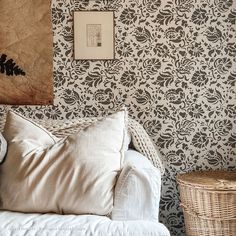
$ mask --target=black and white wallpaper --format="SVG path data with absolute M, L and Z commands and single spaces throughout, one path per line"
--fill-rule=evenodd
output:
M 182 212 L 179 206 L 179 196 L 175 180 L 176 174 L 194 170 L 217 169 L 236 169 L 236 12 L 236 0 L 230 0 L 89 0 L 53 0 L 52 17 L 54 32 L 54 65 L 55 101 L 54 106 L 30 106 L 12 107 L 16 110 L 31 117 L 56 119 L 103 115 L 111 112 L 124 104 L 128 107 L 130 116 L 142 123 L 162 153 L 166 171 L 163 182 L 160 219 L 170 230 L 173 236 L 185 236 Z M 116 54 L 116 60 L 106 61 L 73 61 L 73 14 L 75 10 L 115 10 Z M 0 106 L 0 115 L 5 113 L 7 106 Z

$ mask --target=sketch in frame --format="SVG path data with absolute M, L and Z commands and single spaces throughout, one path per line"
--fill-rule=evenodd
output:
M 78 11 L 74 13 L 74 59 L 79 60 L 105 60 L 114 59 L 115 50 L 114 43 L 114 11 Z
M 101 28 L 102 28 L 101 24 L 87 24 L 87 46 L 90 47 L 101 47 L 102 45 L 102 33 Z

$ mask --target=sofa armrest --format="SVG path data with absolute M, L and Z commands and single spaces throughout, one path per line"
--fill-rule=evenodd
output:
M 115 189 L 114 205 L 111 218 L 114 220 L 158 220 L 159 210 L 160 195 L 161 185 L 161 174 L 159 170 L 153 166 L 149 160 L 141 154 L 136 151 L 132 150 L 128 150 L 125 155 L 125 159 L 124 166 L 119 176 Z

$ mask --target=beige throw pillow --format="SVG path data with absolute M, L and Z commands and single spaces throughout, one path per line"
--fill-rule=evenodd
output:
M 113 192 L 116 181 L 117 173 L 120 171 L 124 154 L 125 133 L 126 133 L 125 111 L 120 111 L 101 120 L 83 130 L 78 133 L 69 136 L 63 139 L 59 139 L 43 128 L 22 116 L 10 111 L 7 116 L 4 135 L 8 142 L 8 151 L 6 159 L 0 167 L 0 209 L 24 212 L 38 212 L 42 213 L 51 212 L 63 214 L 91 214 L 106 215 L 112 211 L 113 203 Z

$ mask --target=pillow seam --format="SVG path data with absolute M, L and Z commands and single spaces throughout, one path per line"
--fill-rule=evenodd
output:
M 46 129 L 42 127 L 38 124 L 34 122 L 30 119 L 27 118 L 20 114 L 16 112 L 11 110 L 10 112 L 11 112 L 19 116 L 23 119 L 29 122 L 34 125 L 40 129 L 45 133 L 53 140 L 53 141 L 55 145 L 56 141 L 53 137 L 51 133 L 46 130 Z

